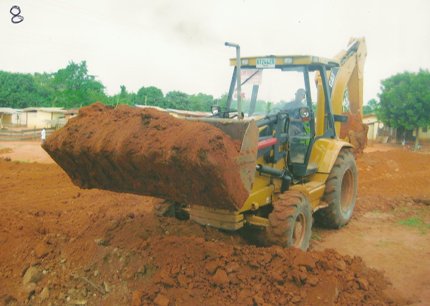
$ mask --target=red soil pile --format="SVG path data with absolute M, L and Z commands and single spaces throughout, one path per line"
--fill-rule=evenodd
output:
M 424 203 L 430 200 L 430 174 L 429 170 L 430 160 L 430 154 L 426 153 L 418 153 L 412 152 L 406 149 L 393 149 L 389 151 L 379 151 L 368 153 L 361 155 L 357 158 L 357 162 L 359 177 L 359 203 L 355 209 L 356 212 L 374 210 L 389 211 L 398 206 L 404 206 L 411 202 Z
M 333 250 L 321 252 L 304 252 L 294 249 L 284 249 L 279 247 L 259 248 L 248 246 L 234 246 L 210 242 L 196 238 L 183 238 L 179 241 L 171 236 L 167 238 L 151 238 L 139 247 L 143 256 L 151 259 L 146 264 L 148 276 L 144 273 L 143 278 L 147 277 L 151 279 L 147 282 L 143 281 L 133 295 L 133 305 L 274 305 L 296 304 L 301 305 L 342 305 L 363 304 L 374 305 L 395 303 L 382 292 L 388 285 L 383 276 L 377 271 L 367 268 L 359 257 L 342 256 Z M 174 253 L 167 253 L 166 250 L 174 250 Z
M 185 305 L 332 305 L 366 305 L 403 304 L 384 293 L 388 284 L 381 273 L 367 267 L 360 258 L 339 255 L 336 251 L 306 252 L 276 247 L 260 248 L 248 245 L 241 235 L 225 233 L 187 221 L 155 217 L 151 209 L 158 199 L 134 195 L 114 193 L 100 190 L 82 190 L 72 184 L 64 172 L 56 165 L 7 162 L 0 159 L 0 241 L 2 248 L 0 259 L 0 304 L 11 305 Z
M 233 210 L 241 207 L 249 195 L 241 180 L 238 166 L 236 162 L 241 147 L 219 129 L 207 123 L 177 119 L 167 113 L 152 109 L 140 109 L 124 105 L 114 108 L 98 103 L 80 109 L 78 116 L 70 120 L 66 126 L 49 137 L 43 147 L 49 154 L 65 171 L 75 184 L 83 188 L 94 188 L 159 197 L 175 201 Z
M 341 124 L 340 138 L 344 139 L 347 138 L 350 143 L 354 146 L 354 153 L 362 153 L 364 149 L 367 145 L 367 137 L 368 125 L 363 124 L 360 112 L 356 114 L 348 113 L 342 114 L 348 117 L 347 122 Z
M 359 172 L 359 190 L 362 194 L 369 195 L 381 195 L 381 189 L 385 196 L 394 197 L 409 195 L 421 195 L 424 197 L 430 197 L 430 177 L 429 172 L 430 158 L 430 154 L 421 154 L 399 149 L 395 149 L 385 152 L 378 151 L 362 155 L 357 159 L 357 163 Z

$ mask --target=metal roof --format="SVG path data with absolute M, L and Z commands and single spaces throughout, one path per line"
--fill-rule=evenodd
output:
M 65 111 L 62 107 L 28 107 L 21 110 L 24 112 L 39 112 L 58 113 L 66 113 L 66 109 Z
M 19 109 L 8 108 L 4 107 L 0 107 L 0 113 L 7 114 L 13 114 L 18 113 L 23 111 Z

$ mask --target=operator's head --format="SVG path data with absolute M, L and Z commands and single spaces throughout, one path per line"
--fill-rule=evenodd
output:
M 295 96 L 295 101 L 299 101 L 300 102 L 304 99 L 306 95 L 306 91 L 304 89 L 300 88 L 296 91 Z

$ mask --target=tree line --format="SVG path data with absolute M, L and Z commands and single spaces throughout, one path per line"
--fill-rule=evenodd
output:
M 190 95 L 180 91 L 173 91 L 163 94 L 162 90 L 154 86 L 142 87 L 136 92 L 129 92 L 124 85 L 120 86 L 120 93 L 110 96 L 106 94 L 104 85 L 88 72 L 86 60 L 76 64 L 73 60 L 65 67 L 53 73 L 40 73 L 28 74 L 0 71 L 0 107 L 22 108 L 29 107 L 53 107 L 78 108 L 99 101 L 108 105 L 127 104 L 132 105 L 139 104 L 184 110 L 205 111 L 210 111 L 212 105 L 217 105 L 226 106 L 227 94 L 222 95 L 218 100 L 211 95 L 201 93 Z M 388 126 L 408 130 L 414 130 L 418 132 L 418 128 L 426 128 L 430 126 L 430 74 L 428 70 L 421 70 L 417 72 L 407 72 L 399 73 L 381 81 L 381 91 L 378 96 L 379 100 L 371 99 L 363 108 L 363 114 L 376 113 L 379 119 Z M 264 112 L 270 109 L 272 103 L 258 100 L 256 112 Z M 245 100 L 243 109 L 247 109 L 249 101 Z
M 53 73 L 39 73 L 29 74 L 0 71 L 0 106 L 14 108 L 37 107 L 51 107 L 78 108 L 99 101 L 108 105 L 125 104 L 133 105 L 137 104 L 158 106 L 164 108 L 171 108 L 184 110 L 205 111 L 210 111 L 211 106 L 217 103 L 222 106 L 226 100 L 226 94 L 219 99 L 214 99 L 212 95 L 201 93 L 190 95 L 180 91 L 171 91 L 164 95 L 161 89 L 154 86 L 142 87 L 136 92 L 129 92 L 125 86 L 121 84 L 119 93 L 110 96 L 105 93 L 105 86 L 93 76 L 89 74 L 86 61 L 76 63 L 72 61 L 65 67 Z
M 67 66 L 53 73 L 39 73 L 29 74 L 0 71 L 0 106 L 14 108 L 37 107 L 63 107 L 67 109 L 78 108 L 99 101 L 109 105 L 125 104 L 132 105 L 151 105 L 166 108 L 199 111 L 209 111 L 212 105 L 226 106 L 227 98 L 226 93 L 216 100 L 212 95 L 201 93 L 191 95 L 176 90 L 163 94 L 162 90 L 154 86 L 142 87 L 136 92 L 129 92 L 125 85 L 121 85 L 119 93 L 110 96 L 105 93 L 105 86 L 93 76 L 89 74 L 86 61 L 78 63 L 71 61 Z M 270 108 L 272 103 L 258 100 L 256 112 L 263 112 Z M 372 99 L 364 108 L 364 114 L 375 112 L 376 107 L 376 100 Z M 250 102 L 245 100 L 243 110 Z
M 404 131 L 415 131 L 415 147 L 418 148 L 419 128 L 426 129 L 430 128 L 430 71 L 421 69 L 417 72 L 407 72 L 399 73 L 381 81 L 381 92 L 379 95 L 379 102 L 375 104 L 375 111 L 379 120 L 388 126 Z

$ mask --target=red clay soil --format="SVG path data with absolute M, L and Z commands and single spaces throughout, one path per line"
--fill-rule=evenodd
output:
M 133 293 L 133 305 L 150 305 L 156 302 L 175 305 L 282 305 L 291 304 L 310 305 L 357 304 L 362 303 L 377 304 L 393 302 L 382 293 L 387 284 L 383 276 L 376 271 L 367 268 L 359 258 L 344 257 L 332 250 L 305 253 L 294 249 L 285 250 L 279 247 L 261 248 L 246 246 L 234 246 L 212 242 L 208 242 L 203 239 L 183 238 L 180 243 L 173 237 L 158 239 L 152 238 L 142 245 L 143 256 L 153 258 L 147 265 L 153 269 L 152 282 L 143 282 L 140 288 Z M 166 253 L 166 249 L 177 249 L 174 256 Z
M 425 203 L 430 202 L 430 154 L 416 153 L 410 151 L 406 149 L 394 149 L 386 152 L 380 151 L 359 155 L 357 161 L 359 177 L 359 189 L 358 191 L 359 203 L 356 207 L 356 212 L 372 210 L 380 210 L 382 211 L 391 210 L 408 202 Z
M 2 247 L 0 259 L 0 300 L 6 305 L 40 304 L 47 305 L 231 305 L 288 305 L 403 304 L 402 300 L 395 298 L 386 291 L 391 289 L 381 272 L 368 268 L 359 257 L 342 256 L 333 250 L 304 252 L 276 247 L 260 248 L 248 245 L 242 236 L 200 226 L 190 221 L 180 221 L 173 218 L 157 218 L 151 208 L 161 201 L 154 198 L 99 190 L 82 190 L 72 184 L 67 176 L 57 165 L 9 162 L 0 160 L 0 243 Z
M 167 113 L 153 109 L 141 109 L 124 105 L 114 108 L 98 103 L 81 108 L 77 117 L 70 120 L 66 126 L 49 137 L 43 147 L 50 155 L 69 175 L 74 183 L 82 188 L 96 188 L 120 192 L 124 192 L 161 197 L 175 201 L 192 204 L 196 204 L 233 210 L 241 207 L 249 195 L 241 181 L 239 168 L 235 161 L 239 155 L 240 145 L 219 129 L 207 123 L 177 119 Z

